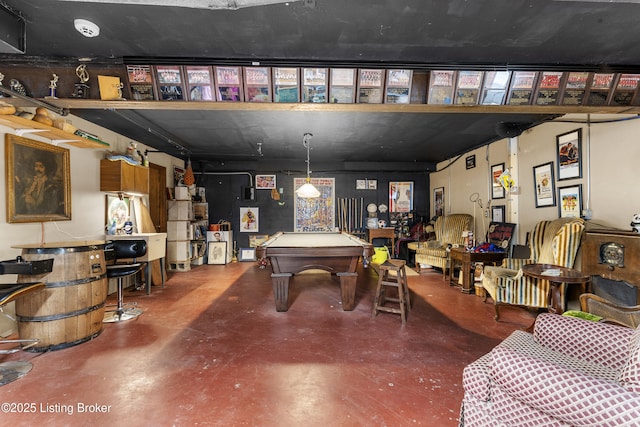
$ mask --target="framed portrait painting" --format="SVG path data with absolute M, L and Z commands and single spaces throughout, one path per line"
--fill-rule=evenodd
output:
M 17 223 L 71 220 L 70 156 L 69 150 L 56 146 L 12 135 L 6 134 L 5 147 L 5 163 L 7 193 L 7 223 Z
M 578 178 L 582 177 L 581 143 L 582 129 L 578 129 L 556 136 L 557 148 L 558 181 L 563 180 Z
M 535 200 L 536 208 L 540 207 L 555 206 L 555 188 L 553 166 L 553 161 L 533 167 L 535 191 Z
M 227 241 L 209 241 L 207 244 L 207 263 L 215 265 L 222 265 L 227 263 Z

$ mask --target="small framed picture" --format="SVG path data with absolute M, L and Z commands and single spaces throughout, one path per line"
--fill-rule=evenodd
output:
M 558 188 L 558 198 L 559 216 L 562 217 L 578 218 L 581 216 L 582 206 L 582 184 Z
M 239 255 L 238 260 L 241 261 L 256 261 L 256 248 L 241 248 L 239 252 Z
M 389 200 L 390 212 L 410 212 L 413 210 L 414 188 L 414 181 L 407 181 L 405 182 L 389 182 Z
M 255 207 L 240 207 L 240 232 L 259 232 L 259 208 Z
M 256 175 L 255 180 L 256 183 L 255 188 L 258 189 L 275 189 L 276 187 L 276 175 Z
M 434 188 L 434 216 L 444 216 L 444 208 L 445 204 L 444 199 L 444 187 Z
M 227 241 L 209 241 L 207 248 L 207 264 L 213 264 L 224 265 L 227 261 Z
M 491 221 L 501 223 L 505 221 L 505 207 L 506 206 L 502 205 L 491 206 Z
M 492 193 L 492 199 L 501 199 L 505 198 L 505 190 L 500 181 L 500 177 L 505 169 L 505 163 L 502 163 L 491 166 Z
M 471 169 L 476 167 L 476 159 L 475 155 L 471 155 L 471 156 L 466 157 L 465 161 L 466 165 L 466 169 Z
M 130 219 L 130 201 L 128 197 L 121 197 L 114 195 L 106 195 L 106 213 L 107 235 L 118 235 L 125 234 L 125 223 Z
M 543 207 L 554 206 L 556 205 L 555 198 L 555 188 L 553 166 L 553 161 L 533 167 L 535 190 L 535 198 L 536 208 Z
M 581 157 L 581 138 L 582 130 L 581 128 L 556 136 L 557 146 L 558 180 L 564 180 L 578 178 L 582 178 Z

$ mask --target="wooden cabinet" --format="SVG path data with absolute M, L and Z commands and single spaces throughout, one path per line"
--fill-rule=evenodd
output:
M 115 161 L 104 159 L 100 163 L 100 190 L 107 192 L 117 192 L 149 194 L 149 168 L 133 165 L 121 160 Z

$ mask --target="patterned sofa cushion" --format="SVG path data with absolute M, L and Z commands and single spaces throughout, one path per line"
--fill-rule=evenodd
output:
M 633 334 L 629 344 L 629 356 L 625 365 L 621 372 L 619 379 L 620 383 L 627 389 L 640 394 L 640 327 L 638 327 Z

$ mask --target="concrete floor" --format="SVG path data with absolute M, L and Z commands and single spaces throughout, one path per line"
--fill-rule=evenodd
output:
M 516 329 L 526 329 L 534 321 L 534 313 L 518 308 L 501 309 L 501 322 L 493 321 L 494 306 L 443 282 L 441 273 L 435 271 L 407 277 L 414 305 L 404 328 L 398 315 L 385 313 L 370 317 L 377 275 L 374 270 L 360 267 L 355 311 L 346 312 L 341 309 L 338 279 L 325 273 L 306 273 L 292 278 L 288 312 L 275 311 L 269 268 L 260 270 L 254 262 L 228 264 L 196 266 L 189 272 L 170 274 L 165 288 L 154 287 L 151 296 L 141 291 L 126 291 L 125 301 L 137 301 L 145 313 L 136 320 L 118 324 L 107 324 L 96 339 L 70 348 L 42 353 L 21 352 L 2 357 L 1 361 L 30 360 L 35 367 L 27 376 L 0 388 L 3 425 L 20 426 L 42 425 L 63 426 L 307 426 L 457 426 L 462 393 L 461 376 L 463 368 L 489 350 Z

